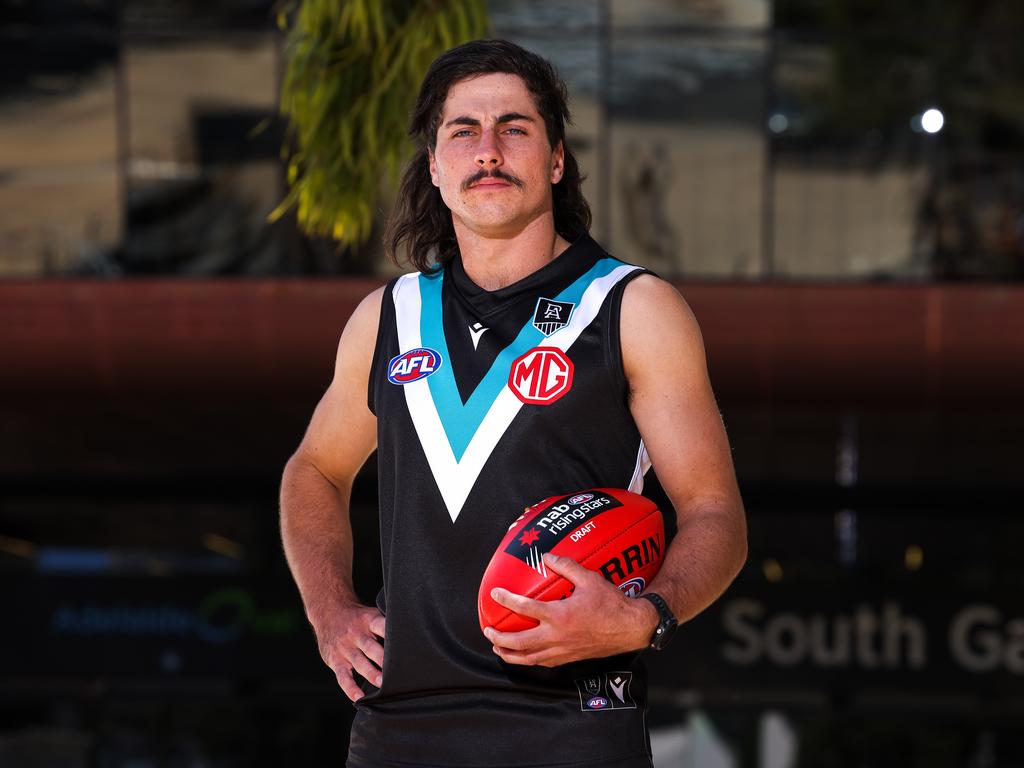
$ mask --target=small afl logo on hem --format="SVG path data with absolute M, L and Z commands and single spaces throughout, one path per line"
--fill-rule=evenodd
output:
M 441 355 L 435 350 L 428 348 L 416 348 L 394 357 L 389 363 L 388 370 L 388 379 L 392 384 L 403 385 L 420 380 L 434 373 L 441 367 L 442 361 Z
M 584 493 L 572 497 L 568 499 L 568 503 L 573 505 L 582 503 L 593 499 L 593 494 L 588 493 Z
M 579 691 L 581 711 L 595 711 L 625 709 L 637 709 L 637 703 L 630 691 L 632 672 L 625 671 L 621 672 L 606 672 L 602 675 L 575 679 L 575 683 Z
M 618 588 L 629 597 L 633 598 L 638 596 L 643 590 L 645 586 L 645 580 L 641 577 L 635 577 L 619 585 Z

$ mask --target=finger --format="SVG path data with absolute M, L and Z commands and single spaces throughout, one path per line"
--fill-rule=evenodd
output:
M 510 664 L 529 666 L 538 665 L 539 654 L 535 653 L 527 653 L 509 650 L 494 646 L 491 650 L 504 661 Z
M 503 632 L 488 626 L 484 631 L 485 636 L 496 646 L 504 649 L 525 652 L 536 648 L 543 640 L 544 630 L 540 627 L 533 628 L 516 632 Z
M 498 587 L 491 590 L 491 596 L 496 602 L 518 614 L 539 620 L 547 619 L 550 615 L 550 609 L 547 603 L 531 599 L 511 592 L 503 588 Z
M 495 653 L 507 663 L 528 666 L 556 667 L 574 660 L 568 657 L 564 657 L 548 652 L 522 653 L 495 648 Z
M 375 686 L 379 687 L 382 681 L 381 671 L 361 652 L 357 652 L 351 660 L 353 668 L 369 682 Z
M 359 687 L 355 682 L 350 669 L 344 668 L 336 672 L 336 678 L 339 685 L 349 700 L 354 702 L 362 698 L 363 693 Z
M 369 630 L 379 637 L 384 638 L 385 636 L 385 627 L 386 623 L 384 615 L 378 613 L 371 621 L 369 625 Z
M 382 668 L 383 664 L 384 652 L 383 645 L 376 640 L 375 637 L 366 637 L 361 639 L 358 646 L 365 656 L 366 656 L 375 663 L 377 667 Z
M 597 575 L 596 573 L 584 567 L 571 558 L 564 556 L 558 556 L 548 553 L 544 555 L 545 565 L 559 575 L 564 577 L 575 586 Z

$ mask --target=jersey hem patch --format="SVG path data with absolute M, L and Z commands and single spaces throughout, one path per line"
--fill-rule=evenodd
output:
M 619 709 L 637 709 L 637 704 L 630 691 L 633 673 L 626 671 L 614 671 L 598 675 L 589 676 L 578 678 L 574 681 L 577 687 L 580 697 L 581 712 L 594 712 Z

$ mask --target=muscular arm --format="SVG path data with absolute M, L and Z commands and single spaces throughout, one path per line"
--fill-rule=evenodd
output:
M 623 363 L 630 388 L 630 408 L 645 443 L 654 468 L 675 509 L 678 531 L 659 573 L 649 588 L 665 597 L 680 622 L 690 620 L 717 599 L 741 569 L 747 553 L 745 515 L 734 472 L 727 436 L 708 378 L 704 348 L 698 324 L 685 301 L 672 286 L 652 276 L 641 276 L 630 283 L 624 294 L 621 318 Z M 656 613 L 648 601 L 641 602 L 650 615 L 650 630 L 657 622 Z
M 711 389 L 699 327 L 689 307 L 671 285 L 646 274 L 633 280 L 624 291 L 621 313 L 621 339 L 623 363 L 630 390 L 629 405 L 658 476 L 675 509 L 679 531 L 649 589 L 662 595 L 682 623 L 708 607 L 734 579 L 746 557 L 746 525 L 725 430 Z M 495 599 L 515 611 L 539 619 L 539 627 L 517 633 L 485 632 L 500 657 L 511 663 L 551 666 L 645 648 L 659 619 L 655 608 L 647 600 L 631 600 L 597 574 L 561 557 L 547 565 L 577 585 L 572 598 L 546 604 L 497 589 Z
M 376 419 L 367 407 L 367 384 L 377 329 L 383 289 L 379 289 L 362 301 L 348 322 L 340 340 L 332 383 L 316 408 L 302 442 L 285 467 L 280 491 L 281 532 L 285 555 L 301 595 L 306 614 L 315 631 L 322 657 L 334 672 L 345 694 L 353 701 L 362 694 L 353 677 L 353 669 L 378 686 L 384 651 L 377 637 L 384 637 L 384 620 L 377 609 L 359 605 L 352 584 L 352 537 L 348 505 L 354 476 L 376 446 Z

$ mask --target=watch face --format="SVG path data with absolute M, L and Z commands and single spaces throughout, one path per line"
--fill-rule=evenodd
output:
M 655 649 L 660 650 L 664 649 L 669 643 L 674 635 L 678 626 L 678 622 L 673 618 L 661 622 L 656 630 L 655 635 L 652 641 L 652 645 Z

